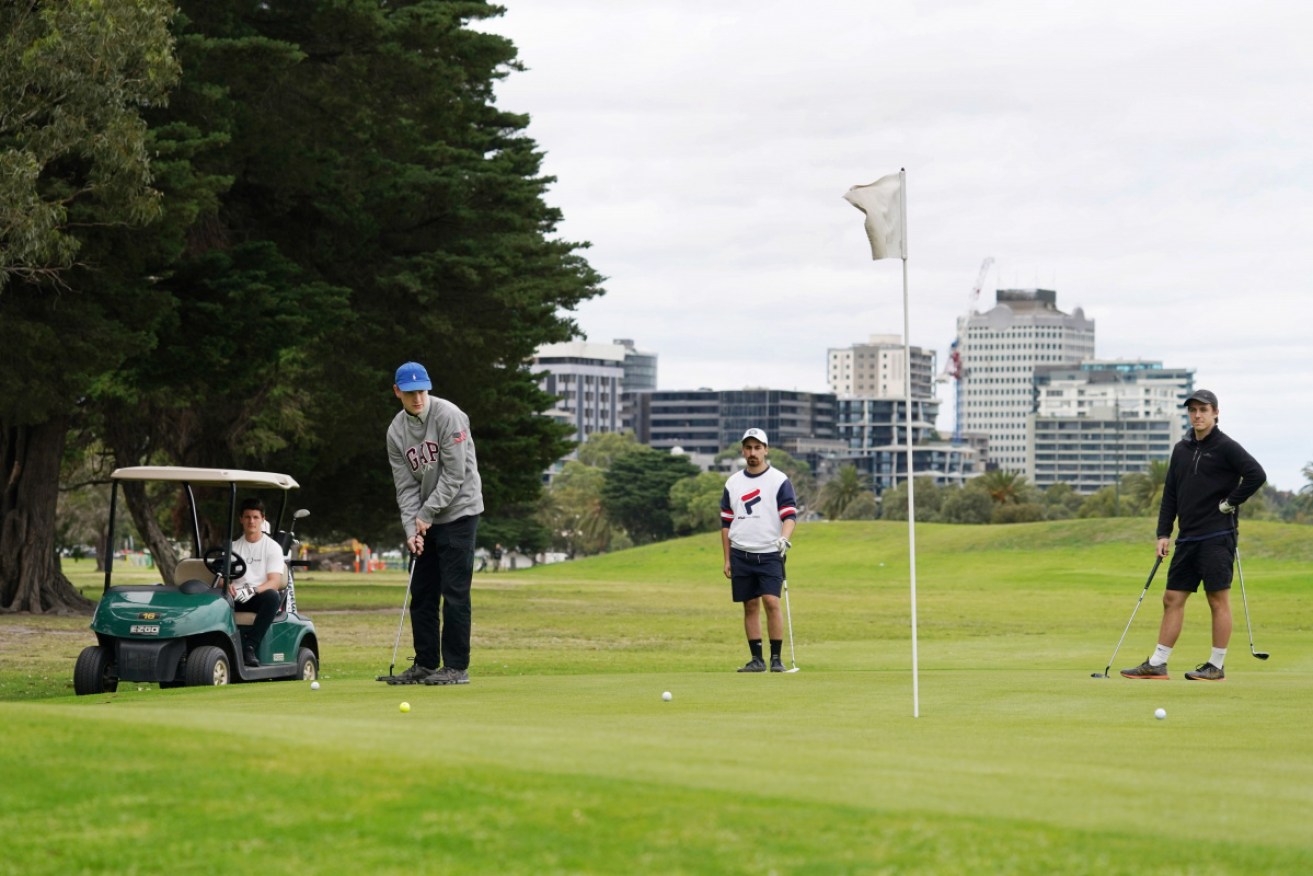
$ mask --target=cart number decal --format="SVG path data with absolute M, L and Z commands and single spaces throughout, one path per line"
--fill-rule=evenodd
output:
M 130 629 L 130 634 L 137 635 L 158 635 L 161 627 L 157 624 L 133 624 Z

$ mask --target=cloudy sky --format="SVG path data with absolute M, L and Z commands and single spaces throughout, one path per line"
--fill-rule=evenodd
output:
M 530 133 L 546 153 L 545 171 L 558 178 L 548 199 L 564 211 L 563 238 L 591 242 L 588 258 L 607 280 L 607 295 L 580 308 L 576 318 L 590 341 L 628 338 L 659 357 L 659 388 L 771 386 L 825 392 L 826 350 L 903 329 L 901 261 L 871 261 L 860 213 L 841 199 L 847 188 L 907 168 L 911 344 L 939 350 L 940 367 L 985 257 L 995 258 L 980 300 L 987 310 L 996 288 L 1053 288 L 1064 311 L 1080 307 L 1095 321 L 1098 357 L 1151 359 L 1196 370 L 1196 384 L 1219 393 L 1223 428 L 1251 451 L 1282 490 L 1302 487 L 1301 466 L 1313 460 L 1313 310 L 1308 253 L 1313 226 L 1313 12 L 1299 2 L 979 2 L 708 0 L 502 0 L 507 15 L 481 26 L 512 38 L 527 69 L 497 86 L 500 106 L 531 115 Z M 951 432 L 951 388 L 944 386 L 940 429 Z

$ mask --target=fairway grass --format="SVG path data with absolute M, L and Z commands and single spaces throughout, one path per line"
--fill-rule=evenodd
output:
M 918 527 L 919 716 L 914 718 L 905 523 L 801 526 L 788 565 L 799 674 L 741 675 L 731 671 L 746 658 L 738 609 L 729 602 L 715 535 L 476 580 L 473 684 L 453 688 L 391 687 L 372 680 L 390 661 L 405 583 L 401 576 L 307 575 L 297 594 L 325 641 L 322 689 L 295 682 L 166 691 L 124 684 L 117 694 L 77 698 L 67 690 L 72 656 L 91 639 L 84 619 L 0 618 L 0 710 L 7 741 L 0 749 L 0 806 L 6 825 L 0 873 L 156 872 L 381 873 L 1313 873 L 1313 759 L 1308 528 L 1246 523 L 1245 573 L 1259 647 L 1274 654 L 1266 664 L 1249 657 L 1239 598 L 1225 683 L 1187 683 L 1182 673 L 1207 658 L 1208 612 L 1202 596 L 1191 601 L 1169 683 L 1099 679 L 1153 565 L 1148 520 L 994 527 Z M 1112 669 L 1137 664 L 1153 646 L 1162 578 L 1151 587 Z M 15 659 L 38 641 L 53 653 Z M 410 664 L 407 624 L 397 668 Z

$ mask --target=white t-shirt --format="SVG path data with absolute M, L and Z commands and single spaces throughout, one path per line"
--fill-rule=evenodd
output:
M 283 553 L 278 543 L 268 536 L 262 536 L 258 542 L 248 542 L 244 536 L 233 542 L 231 548 L 233 553 L 246 563 L 246 571 L 243 577 L 234 581 L 235 585 L 249 584 L 255 586 L 263 583 L 271 572 L 285 575 Z

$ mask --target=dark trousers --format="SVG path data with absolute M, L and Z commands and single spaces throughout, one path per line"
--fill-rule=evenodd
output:
M 471 588 L 478 515 L 470 515 L 445 524 L 434 524 L 426 532 L 423 551 L 416 560 L 412 577 L 410 614 L 417 663 L 430 669 L 444 665 L 452 669 L 465 670 L 469 667 L 471 627 Z
M 281 592 L 267 589 L 256 594 L 244 604 L 238 603 L 235 607 L 235 611 L 250 611 L 256 614 L 255 620 L 249 631 L 244 637 L 244 642 L 258 652 L 264 637 L 274 621 L 281 604 Z

